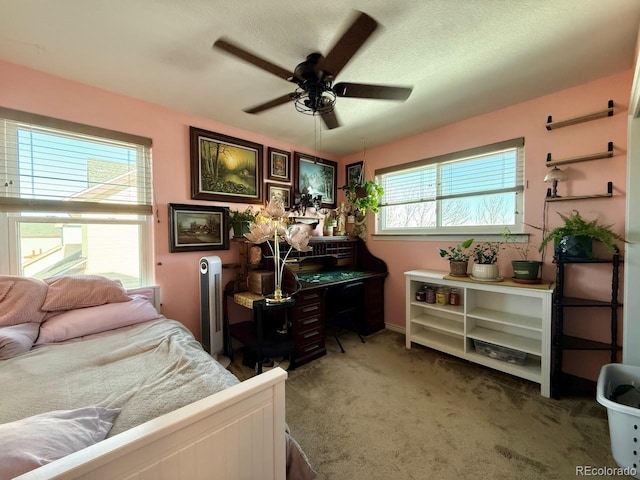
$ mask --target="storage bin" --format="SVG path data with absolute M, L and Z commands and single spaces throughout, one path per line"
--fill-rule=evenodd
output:
M 607 364 L 602 367 L 598 378 L 596 396 L 599 403 L 607 408 L 612 454 L 616 462 L 620 467 L 629 469 L 628 474 L 640 479 L 640 409 L 618 403 L 611 399 L 613 391 L 620 385 L 631 385 L 635 387 L 640 387 L 640 367 L 622 364 Z
M 525 364 L 527 353 L 505 347 L 474 339 L 473 340 L 476 352 L 504 362 L 520 365 L 524 365 Z

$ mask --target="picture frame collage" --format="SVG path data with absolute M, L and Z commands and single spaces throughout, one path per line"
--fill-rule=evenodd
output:
M 286 209 L 294 207 L 294 194 L 309 193 L 314 196 L 322 195 L 322 208 L 337 208 L 337 162 L 298 152 L 291 152 L 270 146 L 266 147 L 266 160 L 264 155 L 265 147 L 258 143 L 227 135 L 189 126 L 191 199 L 218 202 L 263 204 L 275 197 L 282 198 Z M 229 237 L 223 233 L 229 231 L 229 208 L 220 206 L 169 204 L 170 236 L 170 252 L 229 249 Z

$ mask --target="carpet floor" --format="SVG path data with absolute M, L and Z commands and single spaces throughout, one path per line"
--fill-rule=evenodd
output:
M 356 335 L 341 337 L 347 353 L 341 354 L 333 338 L 327 337 L 327 355 L 291 371 L 286 384 L 287 420 L 293 435 L 302 447 L 321 479 L 379 480 L 396 479 L 436 479 L 440 480 L 476 478 L 514 480 L 565 479 L 576 478 L 580 468 L 588 469 L 617 468 L 611 453 L 606 410 L 591 398 L 548 399 L 540 396 L 539 385 L 422 347 L 405 348 L 405 336 L 387 329 L 365 338 L 367 343 L 361 344 Z M 236 359 L 231 369 L 241 380 L 255 373 Z M 591 478 L 632 478 L 606 475 Z

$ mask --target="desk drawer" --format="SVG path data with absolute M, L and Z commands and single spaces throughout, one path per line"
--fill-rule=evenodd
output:
M 296 294 L 296 305 L 301 306 L 321 302 L 323 295 L 322 291 L 316 289 L 311 291 L 302 291 Z
M 301 347 L 313 343 L 317 343 L 321 340 L 323 340 L 323 334 L 322 329 L 318 328 L 313 329 L 298 333 L 295 336 L 295 345 Z
M 309 316 L 302 318 L 295 317 L 294 324 L 295 325 L 294 330 L 296 334 L 305 332 L 314 329 L 321 330 L 323 325 L 321 316 L 318 310 L 315 315 Z
M 320 302 L 319 302 L 302 305 L 296 305 L 295 310 L 295 318 L 300 319 L 313 316 L 321 316 L 322 310 L 322 306 Z
M 302 346 L 296 346 L 295 353 L 295 361 L 296 365 L 300 365 L 306 363 L 311 360 L 317 358 L 326 354 L 326 349 L 324 343 L 324 339 L 320 338 L 318 341 Z

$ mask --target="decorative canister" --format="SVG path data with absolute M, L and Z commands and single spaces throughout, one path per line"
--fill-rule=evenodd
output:
M 446 305 L 447 303 L 447 295 L 444 288 L 443 287 L 439 287 L 436 291 L 436 303 L 439 305 Z
M 456 288 L 452 288 L 449 297 L 449 302 L 450 304 L 455 306 L 460 305 L 460 296 L 458 291 Z
M 436 303 L 436 296 L 435 289 L 432 287 L 427 287 L 426 290 L 426 302 L 432 304 Z
M 416 292 L 416 300 L 419 301 L 425 301 L 426 299 L 426 293 L 424 290 L 420 290 Z

